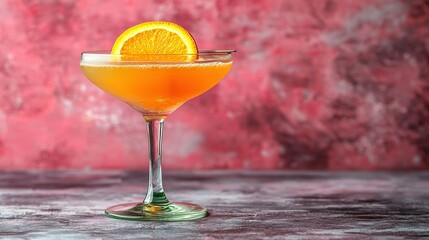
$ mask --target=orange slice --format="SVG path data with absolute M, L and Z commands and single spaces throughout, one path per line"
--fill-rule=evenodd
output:
M 169 22 L 155 21 L 153 22 L 146 22 L 132 27 L 123 32 L 116 40 L 112 48 L 111 54 L 117 54 L 126 55 L 126 59 L 153 60 L 180 61 L 193 59 L 196 56 L 173 56 L 171 55 L 188 54 L 198 54 L 198 49 L 192 36 L 189 32 L 179 25 Z M 124 59 L 125 55 L 121 57 Z

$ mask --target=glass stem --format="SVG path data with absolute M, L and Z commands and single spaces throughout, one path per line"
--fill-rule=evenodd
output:
M 168 204 L 169 202 L 165 194 L 163 189 L 162 178 L 162 169 L 161 165 L 162 161 L 162 140 L 163 132 L 164 118 L 146 118 L 146 123 L 148 136 L 149 156 L 149 184 L 146 196 L 143 204 L 148 204 L 159 205 Z

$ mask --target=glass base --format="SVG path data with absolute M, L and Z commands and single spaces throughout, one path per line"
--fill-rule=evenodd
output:
M 108 217 L 118 219 L 140 221 L 184 221 L 195 220 L 203 218 L 207 215 L 207 209 L 198 205 L 186 203 L 170 203 L 159 205 L 148 204 L 138 203 L 127 203 L 110 207 L 104 211 Z

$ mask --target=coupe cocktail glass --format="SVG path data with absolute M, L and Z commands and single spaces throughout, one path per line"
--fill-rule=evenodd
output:
M 122 100 L 141 113 L 146 122 L 148 136 L 149 154 L 149 183 L 147 193 L 143 203 L 127 203 L 109 207 L 105 212 L 107 216 L 114 218 L 132 220 L 163 221 L 171 221 L 194 220 L 206 216 L 207 210 L 203 207 L 188 203 L 173 203 L 168 200 L 163 190 L 161 161 L 162 151 L 162 139 L 164 119 L 171 113 L 188 100 L 202 94 L 217 84 L 229 71 L 232 65 L 232 50 L 209 50 L 201 51 L 197 54 L 173 55 L 160 54 L 142 55 L 113 55 L 108 51 L 95 51 L 82 53 L 80 64 L 82 71 L 91 82 L 104 91 Z

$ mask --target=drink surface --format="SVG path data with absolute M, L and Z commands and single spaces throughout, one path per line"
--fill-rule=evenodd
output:
M 131 64 L 99 63 L 89 63 L 81 62 L 81 68 L 83 72 L 89 80 L 101 89 L 110 94 L 123 100 L 141 112 L 146 115 L 167 115 L 176 109 L 186 101 L 205 92 L 217 84 L 230 70 L 232 62 L 204 62 L 182 63 L 151 63 Z

